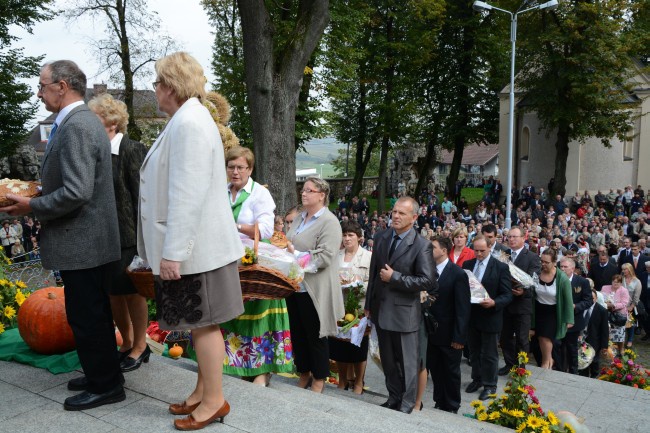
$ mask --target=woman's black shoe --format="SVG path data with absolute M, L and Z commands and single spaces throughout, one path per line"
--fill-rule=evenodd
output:
M 132 350 L 133 349 L 129 349 L 123 352 L 118 350 L 118 362 L 121 364 L 130 354 Z
M 128 356 L 120 363 L 120 367 L 122 372 L 129 372 L 135 370 L 139 368 L 143 362 L 147 363 L 152 352 L 148 345 L 147 345 L 144 352 L 136 359 Z

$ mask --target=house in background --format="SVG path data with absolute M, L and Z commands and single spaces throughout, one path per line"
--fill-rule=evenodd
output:
M 498 177 L 499 171 L 499 148 L 498 144 L 481 145 L 475 144 L 465 147 L 461 164 L 459 175 L 459 179 L 465 179 L 467 184 L 478 185 L 481 180 L 490 176 Z M 440 152 L 438 160 L 439 162 L 435 168 L 433 173 L 435 177 L 436 183 L 444 185 L 452 163 L 454 154 L 453 151 L 444 150 Z
M 154 124 L 158 123 L 163 124 L 167 119 L 167 115 L 159 110 L 154 90 L 134 90 L 134 109 L 136 117 L 138 120 L 138 127 L 142 124 Z M 45 119 L 39 122 L 37 126 L 33 129 L 26 143 L 33 146 L 41 163 L 44 152 L 46 144 L 54 121 L 57 115 L 53 113 Z M 84 100 L 86 103 L 94 97 L 103 93 L 109 93 L 116 99 L 124 101 L 124 89 L 108 89 L 107 84 L 94 84 L 92 88 L 87 88 Z
M 566 168 L 566 194 L 571 196 L 578 190 L 581 194 L 585 189 L 593 193 L 598 190 L 607 191 L 611 188 L 622 188 L 627 185 L 641 185 L 645 189 L 650 189 L 650 114 L 650 75 L 642 70 L 642 66 L 638 64 L 636 76 L 631 79 L 635 89 L 628 97 L 628 102 L 642 101 L 640 105 L 634 109 L 637 116 L 634 126 L 633 139 L 623 142 L 615 138 L 611 140 L 611 147 L 606 149 L 598 138 L 590 138 L 584 143 L 574 141 L 569 143 L 569 152 Z M 515 114 L 515 122 L 513 158 L 513 184 L 519 187 L 532 181 L 535 186 L 545 187 L 554 175 L 556 133 L 552 131 L 540 130 L 540 122 L 535 113 L 517 110 Z M 503 163 L 500 177 L 505 186 L 508 144 L 509 85 L 500 92 L 499 149 L 500 159 Z M 518 107 L 523 107 L 526 103 L 525 95 L 515 93 Z

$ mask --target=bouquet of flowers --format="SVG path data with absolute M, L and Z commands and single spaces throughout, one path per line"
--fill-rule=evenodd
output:
M 535 395 L 535 388 L 527 382 L 531 373 L 528 369 L 518 367 L 513 367 L 510 373 L 510 378 L 504 390 L 505 394 L 498 396 L 494 393 L 491 400 L 486 407 L 483 402 L 479 400 L 472 401 L 471 406 L 475 409 L 474 417 L 480 421 L 488 422 L 516 430 L 517 433 L 527 432 L 552 432 L 575 433 L 575 429 L 570 423 L 563 423 L 551 410 L 545 413 L 541 407 L 538 399 Z M 521 351 L 518 355 L 518 365 L 525 365 L 528 361 L 527 354 Z
M 630 349 L 626 349 L 621 356 L 614 357 L 610 365 L 602 369 L 599 379 L 602 380 L 625 385 L 646 390 L 650 390 L 650 370 L 646 370 L 640 365 L 635 362 L 637 356 L 635 352 Z
M 21 280 L 14 281 L 10 281 L 3 277 L 0 281 L 0 335 L 7 329 L 15 326 L 19 309 L 30 294 L 25 284 Z

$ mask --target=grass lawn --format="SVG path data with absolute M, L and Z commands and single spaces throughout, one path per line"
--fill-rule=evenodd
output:
M 473 212 L 476 206 L 481 200 L 484 193 L 482 188 L 463 188 L 461 196 L 465 197 L 470 207 L 470 213 Z M 370 213 L 377 209 L 377 201 L 379 200 L 367 196 L 370 207 Z M 337 206 L 335 202 L 334 203 L 330 203 L 329 207 L 331 210 L 335 210 Z M 443 194 L 437 194 L 440 204 L 443 198 Z M 388 197 L 385 202 L 387 209 L 390 203 Z

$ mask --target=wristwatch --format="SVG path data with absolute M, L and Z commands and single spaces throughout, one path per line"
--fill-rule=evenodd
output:
M 237 224 L 237 228 L 239 232 L 240 230 L 241 232 L 242 226 L 241 224 Z

